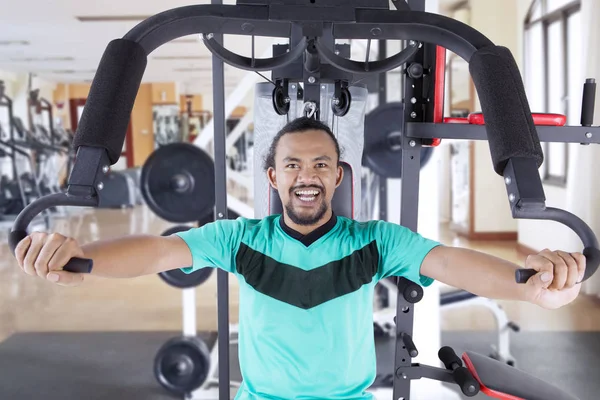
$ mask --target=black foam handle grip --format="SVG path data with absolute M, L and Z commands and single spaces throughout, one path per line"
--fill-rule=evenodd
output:
M 464 367 L 458 367 L 453 371 L 453 375 L 454 379 L 457 384 L 461 389 L 462 393 L 466 396 L 471 397 L 477 395 L 480 390 L 480 383 L 476 380 L 468 369 Z
M 595 100 L 596 86 L 595 79 L 591 78 L 586 80 L 584 84 L 582 101 L 581 124 L 583 126 L 591 126 L 593 123 L 594 114 Z
M 451 347 L 447 346 L 443 346 L 438 352 L 438 356 L 446 368 L 446 369 L 453 370 L 455 365 L 459 367 L 463 365 L 461 359 L 457 356 L 455 352 Z
M 106 149 L 111 164 L 116 163 L 121 154 L 131 113 L 147 62 L 147 56 L 142 46 L 135 42 L 124 39 L 118 39 L 110 42 L 105 51 L 100 62 L 90 89 L 90 92 L 75 135 L 73 141 L 73 148 L 76 149 L 80 146 L 101 147 Z
M 90 273 L 92 269 L 93 265 L 93 261 L 91 259 L 75 258 L 71 258 L 67 264 L 63 268 L 64 271 L 72 272 L 77 273 Z M 15 250 L 19 242 L 21 242 L 27 235 L 26 231 L 19 230 L 15 230 L 10 232 L 8 238 L 9 246 L 13 254 L 15 253 Z
M 592 247 L 585 247 L 582 253 L 586 259 L 586 267 L 583 279 L 580 281 L 583 282 L 590 278 L 597 270 L 600 265 L 600 249 Z M 522 284 L 526 283 L 527 281 L 537 273 L 537 271 L 533 269 L 518 269 L 515 273 L 515 278 L 517 283 Z
M 486 125 L 487 137 L 495 172 L 502 176 L 509 159 L 513 157 L 533 158 L 536 162 L 538 169 L 543 163 L 543 154 L 526 95 L 520 72 L 512 54 L 506 47 L 498 46 L 489 46 L 478 49 L 472 56 L 469 63 L 469 69 L 479 97 Z

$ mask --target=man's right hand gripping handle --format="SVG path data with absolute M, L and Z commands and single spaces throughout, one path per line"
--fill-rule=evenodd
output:
M 80 246 L 76 240 L 57 233 L 51 233 L 33 232 L 20 241 L 15 249 L 15 256 L 19 265 L 25 273 L 32 276 L 36 276 L 64 286 L 76 286 L 83 282 L 85 274 L 69 272 L 63 270 L 63 266 L 73 257 L 84 258 L 84 253 Z

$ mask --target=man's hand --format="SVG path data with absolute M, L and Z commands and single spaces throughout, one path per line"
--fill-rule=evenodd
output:
M 546 249 L 537 254 L 528 256 L 525 263 L 525 267 L 539 271 L 526 282 L 526 300 L 541 307 L 548 309 L 557 309 L 572 302 L 579 294 L 581 287 L 581 281 L 584 275 L 586 262 L 585 257 L 580 253 L 569 253 L 561 251 L 551 251 Z
M 67 272 L 62 270 L 63 266 L 73 257 L 84 257 L 83 251 L 76 240 L 57 233 L 50 234 L 39 232 L 34 232 L 20 241 L 15 250 L 15 256 L 20 267 L 29 275 L 39 277 L 63 286 L 75 286 L 81 284 L 84 279 L 84 274 Z

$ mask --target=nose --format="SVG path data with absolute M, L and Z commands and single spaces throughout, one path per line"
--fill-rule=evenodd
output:
M 317 182 L 317 175 L 315 170 L 311 168 L 301 168 L 298 174 L 297 179 L 299 183 L 304 183 L 304 184 Z

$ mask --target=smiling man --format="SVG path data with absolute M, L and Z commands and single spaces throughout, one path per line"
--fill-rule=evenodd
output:
M 283 205 L 283 214 L 254 219 L 221 220 L 168 237 L 140 235 L 80 245 L 73 239 L 57 234 L 33 233 L 22 241 L 15 250 L 18 263 L 26 273 L 64 285 L 78 285 L 86 276 L 62 271 L 62 266 L 72 257 L 86 257 L 94 260 L 93 275 L 117 278 L 139 276 L 179 268 L 189 273 L 209 265 L 235 274 L 239 282 L 239 358 L 243 381 L 237 399 L 367 399 L 372 397 L 367 391 L 375 379 L 376 369 L 372 301 L 375 284 L 386 277 L 401 276 L 424 286 L 430 285 L 434 279 L 484 297 L 527 301 L 551 309 L 566 305 L 578 296 L 586 259 L 580 254 L 545 250 L 527 259 L 525 266 L 539 271 L 524 285 L 515 284 L 515 271 L 519 266 L 483 253 L 441 245 L 399 225 L 382 221 L 361 222 L 335 215 L 331 207 L 334 192 L 344 178 L 338 142 L 328 126 L 312 119 L 300 118 L 289 123 L 275 137 L 265 162 L 265 169 L 270 183 L 277 191 Z

